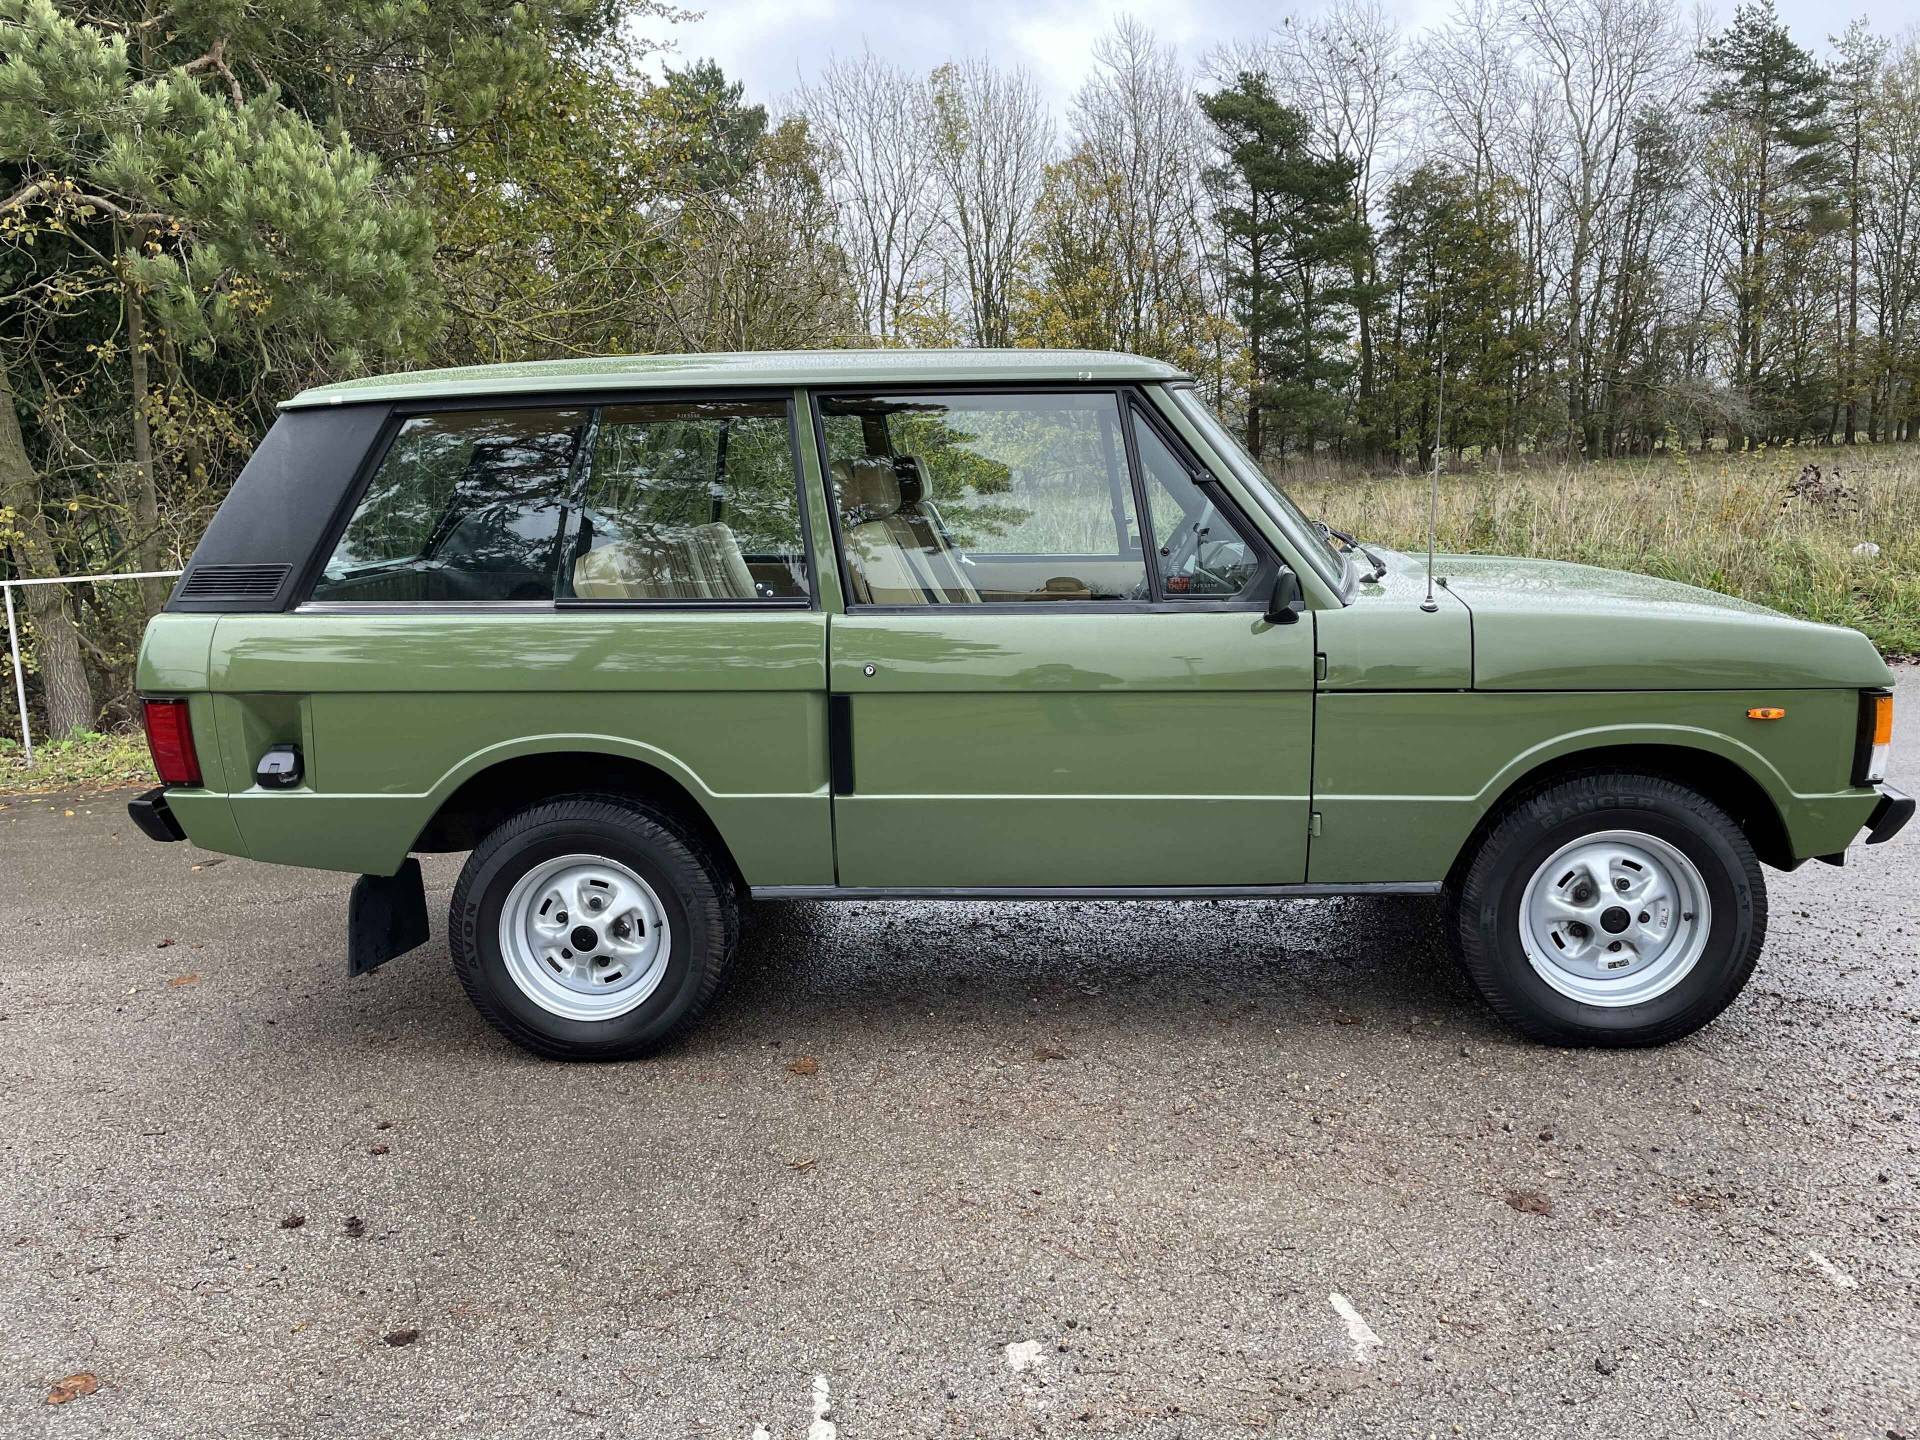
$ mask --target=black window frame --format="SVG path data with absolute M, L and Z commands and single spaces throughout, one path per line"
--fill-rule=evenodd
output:
M 820 611 L 822 604 L 794 387 L 746 388 L 661 387 L 500 393 L 414 398 L 392 403 L 302 578 L 289 609 L 315 614 L 540 613 L 619 610 L 658 611 Z M 656 404 L 729 402 L 780 405 L 785 416 L 803 560 L 807 565 L 808 595 L 755 598 L 587 598 L 557 595 L 547 600 L 415 601 L 313 600 L 327 560 L 337 547 L 406 421 L 420 416 L 478 410 L 513 411 L 584 410 L 588 417 L 568 479 L 567 505 L 570 512 L 578 508 L 605 410 Z
M 1156 414 L 1143 386 L 1132 382 L 872 383 L 805 387 L 844 613 L 915 616 L 973 613 L 1101 614 L 1265 612 L 1270 586 L 1286 562 L 1185 441 Z M 827 443 L 821 400 L 846 396 L 980 395 L 1013 396 L 1040 394 L 1109 395 L 1115 397 L 1123 448 L 1140 536 L 1140 556 L 1150 596 L 1142 600 L 989 601 L 911 605 L 883 605 L 854 601 Z M 1219 512 L 1260 557 L 1259 570 L 1241 593 L 1228 597 L 1169 598 L 1164 592 L 1164 579 L 1151 557 L 1157 551 L 1147 504 L 1146 482 L 1131 423 L 1136 414 L 1147 422 Z
M 1169 610 L 1266 610 L 1269 593 L 1285 562 L 1217 478 L 1151 404 L 1139 386 L 1131 386 L 1127 403 L 1128 419 L 1144 422 L 1185 470 L 1190 480 L 1260 561 L 1243 589 L 1231 596 L 1170 598 L 1164 594 L 1164 574 L 1149 558 L 1149 582 L 1157 601 Z M 1144 548 L 1158 555 L 1158 538 L 1153 529 L 1146 477 L 1132 423 L 1124 426 L 1129 462 L 1133 472 Z

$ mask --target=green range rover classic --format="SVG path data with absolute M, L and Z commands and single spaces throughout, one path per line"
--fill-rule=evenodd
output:
M 1689 1034 L 1731 1003 L 1754 968 L 1767 918 L 1763 873 L 1893 836 L 1914 804 L 1885 784 L 1892 676 L 1866 638 L 1674 583 L 1568 564 L 1445 555 L 1430 594 L 1424 562 L 1313 523 L 1275 489 L 1175 369 L 1122 354 L 889 351 L 632 358 L 449 370 L 326 385 L 287 402 L 146 635 L 138 674 L 160 787 L 130 807 L 146 834 L 267 861 L 349 871 L 348 969 L 362 974 L 428 938 L 418 852 L 471 851 L 452 896 L 447 938 L 458 975 L 480 1011 L 509 1038 L 545 1056 L 603 1060 L 647 1054 L 695 1023 L 722 986 L 748 899 L 1286 897 L 1395 892 L 1441 896 L 1459 961 L 1494 1011 L 1527 1036 L 1557 1044 L 1645 1045 Z

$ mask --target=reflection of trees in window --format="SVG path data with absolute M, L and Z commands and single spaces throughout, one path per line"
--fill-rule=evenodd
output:
M 911 455 L 917 460 L 929 494 L 959 545 L 981 552 L 1111 556 L 1122 552 L 1121 535 L 1131 529 L 1132 500 L 1113 398 L 1087 395 L 957 396 L 838 398 L 824 402 L 830 456 Z
M 584 501 L 599 544 L 598 528 L 605 522 L 627 542 L 645 546 L 651 536 L 666 537 L 694 526 L 718 522 L 730 527 L 745 554 L 779 559 L 801 550 L 801 535 L 794 467 L 785 407 L 777 402 L 715 402 L 665 404 L 610 408 L 603 415 Z
M 513 412 L 457 412 L 408 419 L 392 443 L 328 566 L 315 598 L 354 598 L 352 580 L 371 571 L 389 575 L 419 572 L 412 592 L 382 598 L 449 599 L 550 599 L 575 456 L 587 419 L 584 411 L 517 411 Z

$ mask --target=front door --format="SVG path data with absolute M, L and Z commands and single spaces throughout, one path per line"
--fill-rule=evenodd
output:
M 1080 390 L 862 391 L 817 396 L 847 596 L 847 614 L 831 619 L 829 681 L 834 738 L 834 818 L 838 883 L 849 888 L 1246 886 L 1303 882 L 1306 873 L 1314 653 L 1312 619 L 1269 624 L 1264 599 L 1278 561 L 1172 436 L 1123 387 Z

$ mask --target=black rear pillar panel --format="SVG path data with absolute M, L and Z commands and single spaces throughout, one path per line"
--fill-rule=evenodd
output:
M 289 610 L 306 591 L 312 572 L 325 558 L 319 552 L 341 522 L 392 407 L 384 404 L 355 404 L 283 411 L 258 445 L 198 545 L 166 608 L 174 612 L 267 613 Z

